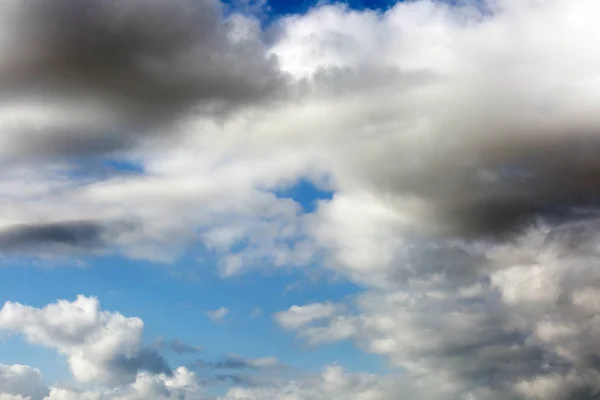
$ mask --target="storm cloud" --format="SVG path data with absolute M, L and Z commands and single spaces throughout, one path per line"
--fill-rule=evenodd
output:
M 42 224 L 28 224 L 14 225 L 0 230 L 0 250 L 6 253 L 17 253 L 41 251 L 85 251 L 102 250 L 108 247 L 120 234 L 134 229 L 133 224 L 123 223 L 115 223 L 90 220 L 86 221 L 65 221 Z
M 211 1 L 139 1 L 55 0 L 48 2 L 38 0 L 29 2 L 3 1 L 0 5 L 1 36 L 0 51 L 0 124 L 2 128 L 2 158 L 18 161 L 15 157 L 44 156 L 86 156 L 127 149 L 147 136 L 162 137 L 178 130 L 172 124 L 189 114 L 213 116 L 246 104 L 256 104 L 280 91 L 285 81 L 277 66 L 276 60 L 266 55 L 266 47 L 261 41 L 260 31 L 253 20 L 239 16 L 225 19 L 220 2 Z

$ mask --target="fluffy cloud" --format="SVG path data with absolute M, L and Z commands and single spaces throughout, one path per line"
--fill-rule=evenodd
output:
M 398 390 L 402 389 L 405 382 L 375 375 L 350 373 L 337 366 L 327 366 L 319 376 L 306 377 L 280 384 L 274 384 L 251 388 L 233 387 L 223 396 L 216 400 L 339 400 L 345 399 L 356 400 L 386 400 Z M 24 389 L 13 394 L 0 394 L 0 400 L 73 400 L 77 399 L 92 400 L 136 400 L 147 399 L 166 400 L 170 399 L 189 400 L 205 400 L 209 398 L 203 395 L 195 375 L 184 368 L 176 369 L 171 377 L 141 373 L 132 384 L 113 389 L 89 391 L 57 387 L 42 390 L 49 394 L 45 396 L 39 392 L 29 396 L 30 391 Z M 23 366 L 14 366 L 10 368 L 30 368 Z
M 163 357 L 152 350 L 141 346 L 143 323 L 139 318 L 127 318 L 120 314 L 100 310 L 98 299 L 91 297 L 78 296 L 74 302 L 62 300 L 39 309 L 18 303 L 8 302 L 0 309 L 0 330 L 22 334 L 27 341 L 55 349 L 68 358 L 70 368 L 75 378 L 80 382 L 125 383 L 134 381 L 139 370 L 145 370 L 155 373 L 171 373 Z
M 42 378 L 40 371 L 25 365 L 6 365 L 0 364 L 0 399 L 5 400 L 26 400 L 24 399 L 35 400 L 40 399 L 48 393 L 47 388 Z
M 39 308 L 8 302 L 0 309 L 0 330 L 21 333 L 27 341 L 52 348 L 67 356 L 72 374 L 77 381 L 84 384 L 94 384 L 95 390 L 67 387 L 57 384 L 47 387 L 39 370 L 23 365 L 0 365 L 0 398 L 14 400 L 68 400 L 72 399 L 107 400 L 176 399 L 195 400 L 204 399 L 200 382 L 194 373 L 183 367 L 171 370 L 159 354 L 141 345 L 143 322 L 138 318 L 126 318 L 120 314 L 100 310 L 98 299 L 91 297 L 79 296 L 73 303 L 65 300 Z M 181 343 L 175 341 L 174 349 L 181 349 Z
M 89 400 L 138 400 L 147 399 L 166 400 L 170 399 L 187 400 L 200 400 L 205 398 L 201 393 L 201 388 L 194 373 L 183 367 L 175 369 L 172 374 L 168 376 L 163 374 L 154 375 L 146 372 L 138 374 L 133 383 L 112 389 L 82 390 L 57 386 L 46 388 L 42 383 L 40 372 L 27 366 L 17 365 L 12 366 L 2 366 L 2 379 L 0 389 L 0 399 L 5 400 L 76 400 L 80 399 Z
M 142 373 L 137 376 L 135 381 L 129 385 L 115 389 L 101 391 L 86 391 L 69 389 L 57 387 L 51 387 L 49 395 L 43 400 L 69 400 L 73 399 L 98 400 L 138 400 L 147 399 L 166 400 L 170 399 L 187 400 L 200 400 L 204 398 L 201 394 L 201 388 L 194 374 L 183 367 L 174 370 L 172 376 L 167 376 L 163 374 L 155 375 L 147 373 Z
M 325 318 L 316 318 L 294 327 L 300 336 L 316 345 L 350 338 L 364 351 L 384 356 L 395 366 L 403 368 L 413 380 L 430 389 L 428 396 L 420 389 L 415 389 L 415 399 L 450 399 L 470 394 L 475 399 L 531 398 L 564 399 L 594 398 L 600 390 L 600 371 L 596 362 L 597 354 L 598 270 L 597 221 L 569 222 L 559 226 L 539 225 L 508 243 L 476 247 L 463 247 L 457 257 L 456 244 L 439 242 L 429 245 L 427 252 L 438 261 L 423 256 L 423 248 L 410 249 L 390 267 L 391 284 L 373 287 L 355 299 L 353 312 L 340 307 Z M 292 314 L 303 307 L 295 306 L 278 315 Z M 470 263 L 456 261 L 465 260 L 465 253 L 471 256 Z M 473 264 L 474 259 L 483 260 L 478 264 Z

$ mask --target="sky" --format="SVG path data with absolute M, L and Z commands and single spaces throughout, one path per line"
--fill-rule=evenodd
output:
M 324 2 L 227 0 L 0 0 L 0 400 L 590 400 L 600 397 L 600 157 L 600 64 L 598 16 L 600 5 L 596 0 L 441 0 Z

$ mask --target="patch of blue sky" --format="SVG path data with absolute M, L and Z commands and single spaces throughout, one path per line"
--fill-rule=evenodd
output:
M 70 179 L 78 181 L 91 181 L 117 175 L 144 174 L 144 169 L 143 164 L 124 157 L 96 158 L 77 158 L 68 160 L 68 166 L 63 169 L 63 173 Z
M 79 294 L 99 297 L 103 310 L 118 311 L 127 316 L 137 316 L 145 322 L 145 342 L 149 344 L 158 338 L 177 339 L 189 344 L 201 346 L 205 349 L 203 357 L 217 357 L 222 354 L 235 353 L 248 357 L 276 356 L 297 368 L 313 370 L 335 361 L 355 370 L 378 369 L 379 360 L 366 356 L 349 343 L 330 345 L 315 349 L 308 349 L 292 334 L 284 332 L 272 321 L 271 315 L 295 305 L 318 301 L 342 301 L 356 292 L 356 288 L 348 283 L 320 281 L 311 281 L 300 271 L 263 276 L 256 273 L 225 280 L 211 273 L 203 274 L 199 280 L 183 279 L 172 272 L 177 266 L 159 266 L 114 256 L 95 259 L 88 268 L 59 267 L 44 269 L 24 266 L 0 269 L 0 303 L 9 300 L 41 307 L 58 299 L 74 299 Z M 230 311 L 221 324 L 208 319 L 204 312 L 226 306 Z M 286 287 L 297 282 L 302 282 L 301 289 L 284 293 Z M 0 343 L 0 352 L 3 362 L 7 361 L 6 344 Z M 171 354 L 172 365 L 178 365 L 178 359 L 183 362 L 185 358 Z M 251 314 L 256 307 L 264 310 L 262 315 L 252 318 Z
M 12 364 L 28 365 L 41 371 L 46 382 L 63 382 L 70 383 L 74 381 L 69 371 L 69 367 L 65 358 L 52 349 L 26 343 L 20 336 L 12 335 L 4 335 L 0 337 L 0 364 L 14 365 Z
M 292 185 L 280 188 L 274 191 L 275 195 L 279 198 L 289 198 L 299 203 L 304 213 L 310 213 L 315 211 L 319 200 L 323 200 L 327 201 L 333 199 L 334 192 L 331 190 L 317 186 L 310 180 L 306 178 L 301 178 Z

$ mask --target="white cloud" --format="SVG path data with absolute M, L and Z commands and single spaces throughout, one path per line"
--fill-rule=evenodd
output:
M 178 399 L 195 400 L 204 399 L 203 390 L 195 373 L 183 367 L 170 370 L 159 355 L 141 347 L 141 329 L 144 323 L 138 318 L 126 318 L 120 314 L 100 310 L 98 300 L 92 297 L 79 296 L 74 302 L 64 300 L 39 308 L 8 302 L 0 310 L 0 329 L 21 333 L 29 342 L 50 347 L 67 356 L 74 378 L 81 383 L 93 383 L 87 389 L 70 387 L 55 384 L 48 387 L 44 381 L 40 371 L 25 365 L 0 365 L 0 395 L 3 400 L 69 400 L 73 399 L 104 400 Z M 269 363 L 267 359 L 257 362 Z
M 25 365 L 8 365 L 0 364 L 0 399 L 5 400 L 22 400 L 26 399 L 35 400 L 40 399 L 47 394 L 48 391 L 39 370 Z
M 211 319 L 216 322 L 222 322 L 229 313 L 230 311 L 229 309 L 223 306 L 215 310 L 209 311 L 206 312 L 206 315 Z
M 40 308 L 33 307 L 7 301 L 0 310 L 0 330 L 22 334 L 27 341 L 55 349 L 67 357 L 72 374 L 79 382 L 125 383 L 133 381 L 139 369 L 147 369 L 154 372 L 163 372 L 168 369 L 162 357 L 151 350 L 142 347 L 142 338 L 143 322 L 138 318 L 127 318 L 120 314 L 100 310 L 98 300 L 93 297 L 78 296 L 74 302 L 60 300 L 56 303 Z
M 294 305 L 287 310 L 274 314 L 273 317 L 277 323 L 285 329 L 292 330 L 300 328 L 311 322 L 316 320 L 328 318 L 340 311 L 340 306 L 332 303 L 312 303 L 302 306 Z
M 189 371 L 185 367 L 181 367 L 173 371 L 173 377 L 164 376 L 164 374 L 154 375 L 147 373 L 142 373 L 137 376 L 134 382 L 129 385 L 124 386 L 113 389 L 90 391 L 79 390 L 57 387 L 51 387 L 49 395 L 43 400 L 75 400 L 79 399 L 88 400 L 140 400 L 147 399 L 166 400 L 170 399 L 187 400 L 200 400 L 204 398 L 201 392 L 201 388 L 194 373 Z

